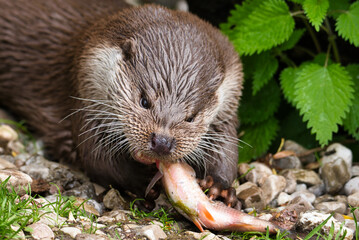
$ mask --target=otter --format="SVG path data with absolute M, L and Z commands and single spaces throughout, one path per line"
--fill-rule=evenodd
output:
M 237 141 L 237 110 L 242 87 L 242 66 L 238 55 L 229 41 L 218 29 L 190 13 L 170 10 L 156 5 L 131 7 L 119 0 L 13 0 L 0 0 L 0 104 L 26 121 L 28 125 L 44 142 L 48 156 L 52 159 L 78 165 L 92 180 L 105 186 L 111 186 L 143 196 L 147 185 L 156 171 L 155 161 L 185 161 L 195 168 L 199 177 L 212 176 L 215 182 L 224 188 L 229 188 L 237 173 L 238 150 Z

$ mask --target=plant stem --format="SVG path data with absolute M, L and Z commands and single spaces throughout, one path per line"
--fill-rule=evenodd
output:
M 325 24 L 328 31 L 327 30 L 328 36 L 328 40 L 330 44 L 331 44 L 333 48 L 333 52 L 334 56 L 336 62 L 340 62 L 340 57 L 339 53 L 335 39 L 336 39 L 336 35 L 333 32 L 330 26 L 329 22 L 327 18 L 325 18 Z
M 312 28 L 309 24 L 306 18 L 306 20 L 303 19 L 303 21 L 312 39 L 315 46 L 317 52 L 319 53 L 321 52 L 321 48 L 318 40 Z
M 326 68 L 327 67 L 330 54 L 330 52 L 332 45 L 330 42 L 329 44 L 326 56 L 324 67 Z
M 291 60 L 288 56 L 281 51 L 279 50 L 277 50 L 273 53 L 281 58 L 279 59 L 288 65 L 288 66 L 292 67 L 296 67 L 296 66 L 295 62 Z
M 300 10 L 302 11 L 291 12 L 290 15 L 292 16 L 296 16 L 304 13 L 304 11 Z

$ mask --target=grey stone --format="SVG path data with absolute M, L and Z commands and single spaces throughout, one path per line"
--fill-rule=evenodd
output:
M 315 211 L 308 211 L 304 213 L 302 213 L 298 222 L 297 228 L 301 231 L 309 232 L 319 225 L 328 218 L 330 217 L 330 214 L 327 214 L 319 212 L 314 210 Z M 342 236 L 345 230 L 347 233 L 344 239 L 349 240 L 353 239 L 353 237 L 354 231 L 349 228 L 348 228 L 344 226 L 341 230 L 341 223 L 332 217 L 320 230 L 321 233 L 327 235 L 331 232 L 330 231 L 332 223 L 334 224 L 334 237 L 338 236 L 336 235 Z
M 207 230 L 203 231 L 205 232 L 200 232 L 186 231 L 185 234 L 187 236 L 192 238 L 190 239 L 203 240 L 221 240 L 221 238 L 220 238 L 214 234 Z
M 7 185 L 7 187 L 11 192 L 12 188 L 20 195 L 24 194 L 29 190 L 29 186 L 32 182 L 32 178 L 28 175 L 20 171 L 13 169 L 10 169 L 6 170 L 0 170 L 0 181 L 2 182 L 9 178 Z
M 53 232 L 50 227 L 45 224 L 41 223 L 36 223 L 32 224 L 27 226 L 27 227 L 32 229 L 31 234 L 33 238 L 37 240 L 54 239 L 55 237 L 54 233 Z
M 314 194 L 306 190 L 304 191 L 296 192 L 291 195 L 294 198 L 298 196 L 299 196 L 307 201 L 312 204 L 315 201 L 316 197 Z
M 80 198 L 89 199 L 91 198 L 92 199 L 96 198 L 96 194 L 95 189 L 92 183 L 90 182 L 86 182 L 78 186 L 64 192 L 63 195 L 68 196 L 75 196 Z
M 147 237 L 150 240 L 156 240 L 163 239 L 167 238 L 167 236 L 160 226 L 156 225 L 149 225 L 141 228 L 138 233 L 139 233 L 139 235 Z
M 76 235 L 76 240 L 108 240 L 110 239 L 106 236 L 94 234 L 81 233 L 81 234 Z
M 104 197 L 103 200 L 104 206 L 109 209 L 124 209 L 126 208 L 128 204 L 121 195 L 118 190 L 114 189 L 110 189 Z
M 307 185 L 303 183 L 299 184 L 297 184 L 296 187 L 296 192 L 306 191 L 307 189 Z
M 290 156 L 289 156 L 277 159 L 273 159 L 272 162 L 272 166 L 277 169 L 297 169 L 302 168 L 302 165 L 298 157 L 294 155 Z
M 319 196 L 323 196 L 321 195 L 325 194 L 326 188 L 325 190 L 325 185 L 326 184 L 322 183 L 314 186 L 309 187 L 308 190 L 308 191 L 313 193 L 314 194 L 318 197 Z
M 346 195 L 350 195 L 356 192 L 359 192 L 359 177 L 357 177 L 350 179 L 344 186 L 344 191 Z
M 324 155 L 322 159 L 322 163 L 323 167 L 326 163 L 332 162 L 336 160 L 340 159 L 344 160 L 348 168 L 348 172 L 352 165 L 352 153 L 350 149 L 338 143 L 333 143 L 335 144 L 332 144 L 327 148 L 325 156 Z
M 287 140 L 284 142 L 283 149 L 284 150 L 289 150 L 294 152 L 298 155 L 300 155 L 307 152 L 309 150 L 307 149 L 295 142 L 291 140 Z M 300 156 L 300 161 L 304 164 L 309 163 L 317 161 L 316 160 L 314 153 L 301 157 Z
M 295 210 L 298 216 L 300 213 L 305 212 L 314 208 L 311 203 L 310 203 L 306 200 L 299 196 L 298 196 L 294 198 L 288 203 L 286 209 L 290 210 L 288 211 Z
M 3 158 L 2 157 L 1 155 L 0 158 L 0 170 L 9 169 L 17 169 L 17 168 L 14 164 Z
M 345 214 L 347 209 L 346 204 L 342 202 L 337 202 L 333 201 L 331 202 L 322 202 L 315 205 L 315 207 L 316 209 L 326 213 L 337 212 L 335 213 Z
M 321 169 L 321 175 L 324 183 L 326 187 L 326 191 L 331 194 L 337 193 L 344 185 L 350 178 L 350 175 L 348 167 L 346 163 L 343 159 L 339 158 L 338 158 L 324 164 Z
M 351 175 L 352 177 L 356 177 L 359 176 L 359 166 L 355 165 L 357 166 L 352 166 L 350 170 L 351 170 Z
M 264 179 L 269 176 L 274 174 L 272 172 L 272 171 L 269 167 L 264 164 L 256 162 L 254 162 L 250 164 L 250 167 L 255 167 L 246 175 L 246 179 L 251 182 L 255 183 L 259 185 L 263 184 Z
M 0 125 L 0 142 L 4 142 L 7 143 L 11 141 L 14 141 L 18 139 L 18 135 L 15 130 L 8 125 Z
M 251 208 L 253 207 L 259 210 L 262 210 L 265 206 L 265 202 L 263 192 L 261 188 L 260 188 L 255 184 L 251 182 L 246 182 L 238 187 L 236 190 L 237 196 L 243 203 L 245 208 Z
M 20 170 L 26 173 L 32 177 L 34 179 L 40 180 L 38 179 L 48 180 L 50 175 L 50 171 L 49 168 L 41 164 L 38 164 L 34 163 L 36 164 L 31 164 L 20 167 Z
M 277 198 L 277 202 L 279 206 L 285 205 L 286 204 L 292 200 L 293 198 L 293 197 L 285 192 L 281 192 L 278 196 Z
M 276 196 L 285 189 L 286 185 L 286 181 L 284 177 L 279 175 L 271 175 L 264 179 L 264 180 L 263 184 L 260 186 L 263 191 L 265 202 L 266 200 L 266 204 L 267 204 L 273 200 Z
M 73 238 L 75 238 L 79 233 L 80 235 L 82 231 L 79 229 L 75 227 L 64 227 L 59 230 L 69 235 Z
M 284 190 L 286 193 L 290 194 L 296 191 L 296 188 L 297 184 L 295 174 L 291 171 L 287 171 L 285 172 L 281 172 L 281 175 L 285 177 L 286 181 L 286 186 Z
M 310 186 L 317 185 L 321 183 L 321 180 L 318 174 L 315 172 L 311 170 L 297 169 L 289 169 L 283 171 L 284 173 L 287 171 L 292 171 L 294 174 L 297 181 L 297 183 L 304 183 L 308 186 Z
M 348 196 L 348 204 L 352 207 L 359 207 L 359 192 L 355 192 L 357 193 L 354 193 Z

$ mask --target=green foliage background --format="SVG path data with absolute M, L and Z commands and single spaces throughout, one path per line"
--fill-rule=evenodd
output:
M 243 146 L 240 150 L 240 161 L 247 161 L 266 152 L 276 137 L 297 136 L 295 140 L 301 142 L 310 147 L 317 145 L 325 146 L 333 140 L 333 135 L 340 130 L 342 138 L 359 140 L 359 56 L 352 58 L 348 57 L 342 58 L 342 54 L 347 46 L 355 49 L 359 47 L 359 1 L 339 0 L 245 0 L 231 11 L 228 22 L 220 25 L 221 30 L 228 36 L 241 56 L 243 62 L 245 74 L 245 87 L 239 112 L 242 134 L 241 139 L 253 147 Z M 339 48 L 338 40 L 342 41 Z

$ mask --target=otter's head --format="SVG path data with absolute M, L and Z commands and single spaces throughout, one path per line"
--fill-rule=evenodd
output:
M 82 80 L 78 90 L 84 99 L 90 97 L 88 109 L 96 109 L 98 125 L 103 127 L 107 135 L 103 137 L 108 139 L 104 144 L 112 144 L 112 151 L 129 151 L 135 160 L 148 164 L 153 163 L 157 160 L 166 161 L 190 160 L 197 157 L 199 145 L 211 125 L 217 121 L 223 121 L 235 112 L 240 92 L 239 76 L 240 72 L 238 59 L 227 39 L 222 36 L 220 32 L 201 20 L 187 13 L 179 13 L 153 6 L 142 7 L 142 8 L 124 11 L 102 23 L 102 29 L 88 37 L 86 47 L 80 60 L 81 69 L 79 76 Z

